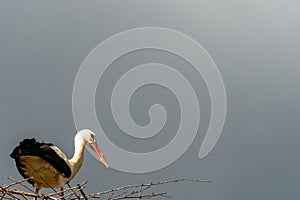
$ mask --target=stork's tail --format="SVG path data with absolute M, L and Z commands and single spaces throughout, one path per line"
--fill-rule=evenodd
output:
M 15 148 L 11 154 L 10 153 L 10 157 L 14 159 L 18 157 L 19 157 L 19 155 L 23 152 L 27 150 L 27 151 L 34 146 L 38 144 L 38 143 L 34 138 L 28 139 L 29 138 L 25 139 L 19 143 L 19 146 L 15 147 Z

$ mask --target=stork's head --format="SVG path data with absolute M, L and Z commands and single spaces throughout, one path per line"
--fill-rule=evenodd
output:
M 77 136 L 84 144 L 85 144 L 89 145 L 91 148 L 96 154 L 100 160 L 104 165 L 107 169 L 108 167 L 107 161 L 106 161 L 102 152 L 98 146 L 96 139 L 96 136 L 94 132 L 88 129 L 82 129 L 84 130 L 80 130 L 76 135 L 75 140 Z

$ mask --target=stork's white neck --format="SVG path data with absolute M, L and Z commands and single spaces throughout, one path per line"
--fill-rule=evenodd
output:
M 71 179 L 77 173 L 82 165 L 83 161 L 84 154 L 84 150 L 86 142 L 83 140 L 81 136 L 77 134 L 74 139 L 74 143 L 75 149 L 73 157 L 69 160 L 70 166 L 71 164 L 72 172 Z
M 76 137 L 74 139 L 74 148 L 75 146 L 74 154 L 71 160 L 75 161 L 83 157 L 85 144 L 86 142 L 81 139 L 81 138 L 76 135 Z

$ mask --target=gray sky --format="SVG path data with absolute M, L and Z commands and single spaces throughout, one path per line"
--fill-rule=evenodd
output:
M 120 172 L 112 169 L 107 170 L 90 155 L 86 153 L 84 165 L 73 183 L 89 180 L 86 192 L 94 192 L 121 185 L 169 179 L 180 177 L 189 177 L 212 180 L 212 183 L 196 184 L 187 183 L 165 186 L 160 189 L 171 193 L 176 200 L 189 199 L 227 200 L 268 199 L 299 199 L 300 139 L 299 125 L 300 115 L 300 64 L 299 60 L 300 44 L 300 3 L 294 0 L 278 1 L 271 0 L 237 1 L 168 1 L 50 1 L 46 2 L 30 1 L 0 1 L 0 113 L 1 151 L 0 178 L 4 184 L 7 176 L 21 178 L 8 155 L 21 139 L 32 136 L 56 144 L 71 158 L 73 151 L 73 137 L 76 131 L 72 115 L 72 89 L 77 71 L 86 55 L 98 44 L 113 34 L 136 27 L 153 26 L 175 29 L 192 37 L 204 46 L 219 67 L 226 87 L 228 106 L 226 122 L 220 140 L 209 156 L 202 160 L 198 159 L 197 154 L 207 128 L 210 116 L 210 103 L 207 91 L 203 80 L 195 75 L 189 66 L 177 57 L 164 52 L 146 50 L 129 54 L 117 60 L 106 73 L 105 78 L 99 82 L 96 97 L 96 107 L 99 120 L 105 130 L 110 133 L 108 137 L 117 145 L 131 151 L 143 152 L 160 148 L 171 140 L 178 125 L 178 103 L 171 92 L 161 87 L 145 87 L 136 92 L 130 103 L 133 118 L 139 125 L 148 124 L 147 109 L 152 103 L 162 103 L 169 113 L 166 125 L 160 134 L 148 140 L 138 140 L 124 135 L 116 126 L 112 120 L 108 104 L 111 81 L 118 78 L 123 70 L 141 63 L 153 62 L 166 63 L 183 72 L 191 82 L 200 100 L 201 114 L 200 130 L 193 144 L 181 158 L 170 166 L 155 172 L 144 174 L 132 174 Z

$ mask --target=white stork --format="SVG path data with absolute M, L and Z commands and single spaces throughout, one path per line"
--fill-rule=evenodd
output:
M 68 160 L 64 153 L 57 147 L 50 143 L 42 143 L 35 140 L 34 138 L 30 139 L 24 139 L 13 151 L 10 155 L 15 160 L 17 169 L 24 178 L 28 178 L 28 182 L 32 184 L 36 189 L 36 193 L 42 188 L 60 188 L 62 192 L 64 185 L 69 183 L 72 178 L 76 175 L 81 167 L 83 162 L 84 152 L 84 148 L 86 144 L 90 146 L 95 152 L 99 158 L 102 163 L 103 163 L 107 169 L 108 165 L 102 153 L 97 144 L 96 139 L 95 133 L 88 129 L 84 129 L 77 133 L 74 139 L 74 143 L 75 149 L 73 157 Z M 63 197 L 63 192 L 61 194 Z

